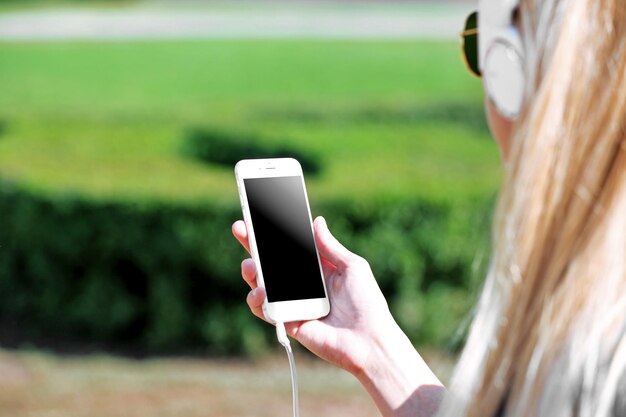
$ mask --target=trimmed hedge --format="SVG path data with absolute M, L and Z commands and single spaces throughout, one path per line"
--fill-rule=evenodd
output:
M 176 206 L 163 203 L 105 203 L 68 195 L 42 196 L 5 185 L 0 190 L 0 321 L 18 323 L 19 339 L 25 342 L 43 337 L 66 338 L 110 346 L 129 345 L 146 352 L 169 352 L 182 349 L 201 349 L 214 354 L 257 354 L 266 350 L 273 339 L 272 329 L 251 315 L 245 303 L 247 289 L 240 277 L 239 265 L 245 254 L 231 235 L 230 228 L 233 221 L 241 217 L 239 205 L 204 204 L 195 206 Z M 477 255 L 486 255 L 491 201 L 469 202 L 461 206 L 414 201 L 362 204 L 334 202 L 314 206 L 312 212 L 325 215 L 331 229 L 349 248 L 367 258 L 398 320 L 416 344 L 441 345 L 451 343 L 461 320 L 475 300 L 470 291 L 482 274 L 471 270 Z
M 187 128 L 184 139 L 182 153 L 208 164 L 218 164 L 233 167 L 239 160 L 246 159 L 291 157 L 297 159 L 300 163 L 304 172 L 310 175 L 318 174 L 321 169 L 321 164 L 316 156 L 305 153 L 288 145 L 276 146 L 263 145 L 256 135 L 248 133 L 244 134 L 211 128 L 196 128 Z

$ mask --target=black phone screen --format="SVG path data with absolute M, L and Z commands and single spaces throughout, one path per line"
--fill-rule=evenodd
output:
M 300 176 L 244 179 L 245 189 L 257 246 L 260 264 L 263 274 L 268 301 L 272 302 L 321 298 L 326 297 L 319 266 L 302 179 Z

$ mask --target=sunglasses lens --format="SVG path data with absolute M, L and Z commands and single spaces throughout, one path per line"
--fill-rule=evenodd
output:
M 477 76 L 481 76 L 481 74 L 478 63 L 478 42 L 477 23 L 478 13 L 474 11 L 466 20 L 463 38 L 463 51 L 466 62 L 470 70 Z

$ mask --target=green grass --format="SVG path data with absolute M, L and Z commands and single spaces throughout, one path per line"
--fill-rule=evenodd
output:
M 293 40 L 289 41 L 208 41 L 77 43 L 0 43 L 0 125 L 0 176 L 39 192 L 72 192 L 100 199 L 170 200 L 180 202 L 207 200 L 236 201 L 232 167 L 202 165 L 181 153 L 187 128 L 202 127 L 255 134 L 269 144 L 288 144 L 320 156 L 324 168 L 319 176 L 307 179 L 314 199 L 355 199 L 400 198 L 456 199 L 493 194 L 499 182 L 499 157 L 483 122 L 481 84 L 465 73 L 455 43 L 412 41 L 366 42 Z

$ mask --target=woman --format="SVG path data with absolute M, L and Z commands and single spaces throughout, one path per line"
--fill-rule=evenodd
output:
M 288 333 L 317 355 L 353 373 L 370 393 L 383 416 L 613 416 L 626 415 L 626 1 L 616 0 L 481 0 L 478 18 L 479 47 L 477 57 L 472 56 L 471 37 L 466 42 L 467 59 L 477 74 L 482 70 L 490 126 L 503 155 L 505 176 L 494 221 L 492 261 L 468 339 L 446 396 L 443 387 L 396 324 L 365 260 L 347 250 L 331 235 L 323 218 L 315 219 L 315 231 L 321 257 L 333 267 L 326 277 L 332 305 L 331 314 L 323 320 L 288 324 Z M 256 287 L 254 263 L 249 259 L 242 262 L 242 275 L 252 288 L 247 300 L 252 312 L 260 318 L 264 291 Z M 232 226 L 236 238 L 247 248 L 246 228 L 241 220 Z

